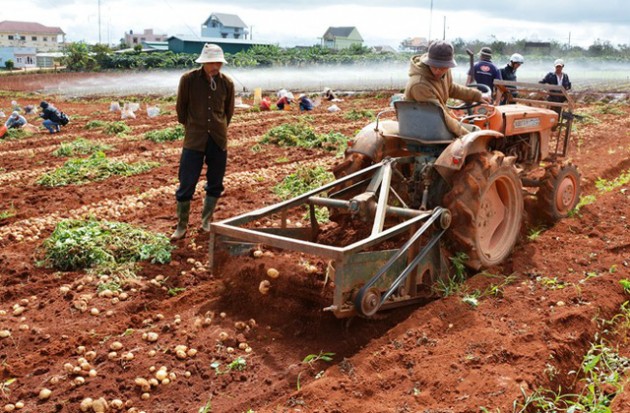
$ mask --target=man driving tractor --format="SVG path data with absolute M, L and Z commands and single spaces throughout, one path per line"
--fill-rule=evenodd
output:
M 409 76 L 405 91 L 406 100 L 421 102 L 433 102 L 438 104 L 444 112 L 447 127 L 458 137 L 470 132 L 460 124 L 458 120 L 451 116 L 446 104 L 449 98 L 459 99 L 468 103 L 475 102 L 482 102 L 491 103 L 491 97 L 483 95 L 481 91 L 453 83 L 451 69 L 457 65 L 454 59 L 454 48 L 449 42 L 438 40 L 431 43 L 426 54 L 413 56 L 410 63 Z

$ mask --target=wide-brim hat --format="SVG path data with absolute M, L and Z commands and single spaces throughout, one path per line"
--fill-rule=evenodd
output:
M 490 59 L 492 58 L 492 49 L 489 47 L 482 47 L 479 53 L 479 54 L 481 58 Z
M 225 60 L 223 51 L 221 47 L 215 44 L 206 43 L 203 48 L 199 57 L 194 61 L 197 63 L 220 63 L 227 64 L 227 61 Z
M 454 50 L 452 45 L 445 41 L 438 40 L 431 43 L 428 49 L 428 53 L 422 56 L 421 62 L 431 67 L 444 68 L 453 68 L 458 65 L 454 59 Z

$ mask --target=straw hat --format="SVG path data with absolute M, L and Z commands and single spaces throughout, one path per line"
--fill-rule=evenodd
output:
M 561 59 L 556 59 L 554 62 L 554 67 L 560 66 L 564 67 L 564 61 Z
M 197 63 L 214 63 L 216 62 L 226 64 L 223 51 L 220 46 L 216 45 L 217 44 L 206 43 L 203 48 L 199 57 L 194 61 Z

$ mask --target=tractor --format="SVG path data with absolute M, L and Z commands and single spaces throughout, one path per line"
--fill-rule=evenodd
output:
M 550 85 L 497 81 L 497 103 L 503 96 L 510 104 L 496 105 L 478 103 L 448 107 L 470 133 L 456 138 L 446 127 L 442 108 L 430 102 L 398 101 L 378 114 L 375 121 L 364 127 L 350 143 L 343 161 L 334 168 L 335 181 L 290 200 L 212 224 L 210 238 L 210 264 L 216 273 L 231 255 L 248 254 L 257 245 L 293 251 L 326 259 L 328 263 L 326 277 L 333 283 L 332 304 L 324 308 L 340 318 L 356 315 L 369 317 L 381 310 L 425 300 L 434 294 L 433 285 L 440 280 L 448 279 L 452 268 L 447 257 L 459 253 L 466 257 L 465 264 L 474 271 L 499 265 L 509 257 L 521 233 L 525 212 L 548 225 L 568 215 L 579 200 L 580 176 L 576 167 L 567 161 L 574 104 L 563 89 Z M 340 230 L 354 235 L 338 245 L 322 239 L 315 212 L 316 207 L 326 207 Z M 310 226 L 301 228 L 287 223 L 305 208 L 309 211 Z M 549 96 L 564 96 L 564 102 L 549 101 Z M 262 219 L 276 223 L 266 228 L 259 225 Z M 389 113 L 395 114 L 396 120 L 384 120 Z

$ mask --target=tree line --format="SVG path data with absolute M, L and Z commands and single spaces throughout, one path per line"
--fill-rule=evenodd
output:
M 377 52 L 368 47 L 353 44 L 349 49 L 335 50 L 320 46 L 283 48 L 275 45 L 257 45 L 247 50 L 232 54 L 226 53 L 226 60 L 231 67 L 303 66 L 317 64 L 360 64 L 401 61 L 406 63 L 414 53 L 410 52 Z M 176 53 L 169 51 L 161 51 L 143 52 L 140 45 L 132 51 L 123 53 L 115 53 L 109 46 L 101 44 L 92 45 L 82 42 L 67 44 L 64 50 L 64 56 L 61 63 L 70 71 L 173 69 L 191 68 L 199 65 L 195 61 L 197 54 Z M 477 51 L 484 46 L 492 47 L 496 62 L 505 60 L 510 54 L 517 52 L 525 55 L 528 60 L 541 60 L 560 57 L 578 60 L 604 60 L 622 62 L 630 62 L 630 45 L 613 46 L 610 42 L 599 40 L 587 48 L 551 42 L 543 49 L 528 50 L 528 41 L 520 40 L 508 42 L 494 39 L 490 42 L 473 41 L 467 42 L 458 38 L 453 41 L 457 60 L 464 63 L 468 60 L 466 49 Z

